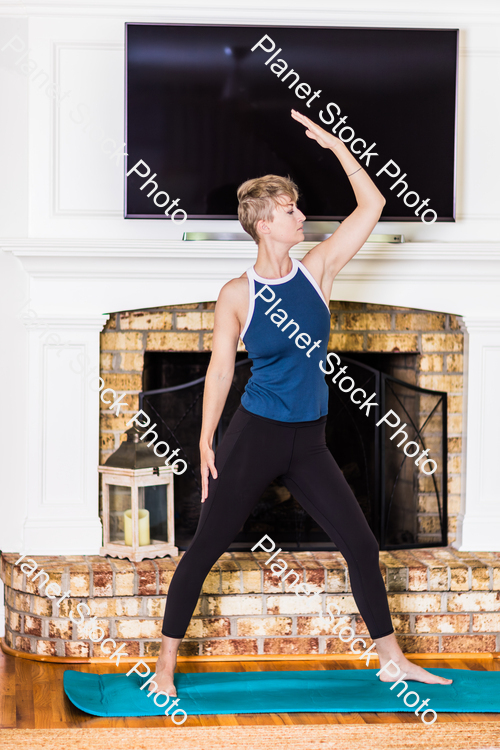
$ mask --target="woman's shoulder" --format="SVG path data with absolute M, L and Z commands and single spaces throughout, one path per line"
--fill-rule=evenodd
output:
M 229 280 L 221 289 L 218 298 L 216 308 L 226 313 L 234 313 L 240 323 L 240 329 L 243 328 L 247 313 L 249 302 L 248 279 L 245 272 L 242 276 Z
M 237 309 L 242 305 L 248 304 L 248 299 L 249 295 L 248 290 L 248 279 L 245 272 L 242 276 L 232 279 L 222 286 L 217 301 L 224 305 L 230 305 L 236 309 Z
M 226 297 L 239 297 L 243 294 L 244 296 L 248 291 L 248 278 L 245 271 L 240 277 L 237 277 L 227 282 L 221 289 L 219 296 L 223 295 Z

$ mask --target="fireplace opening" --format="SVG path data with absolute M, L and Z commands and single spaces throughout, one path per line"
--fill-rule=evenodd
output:
M 357 351 L 338 354 L 356 386 L 376 395 L 370 417 L 353 404 L 348 393 L 343 393 L 329 376 L 325 376 L 329 389 L 329 410 L 326 428 L 327 444 L 355 495 L 382 549 L 433 547 L 447 544 L 447 477 L 446 473 L 447 419 L 447 394 L 443 391 L 434 391 L 416 386 L 417 354 L 390 352 L 373 353 Z M 195 533 L 200 511 L 199 437 L 201 428 L 204 379 L 210 358 L 210 351 L 197 352 L 146 351 L 144 355 L 143 386 L 139 404 L 155 423 L 159 438 L 180 451 L 179 456 L 187 462 L 188 470 L 175 478 L 175 525 L 176 545 L 182 550 L 186 549 Z M 264 492 L 229 549 L 248 550 L 266 533 L 283 549 L 289 551 L 335 550 L 336 546 L 289 492 L 281 478 L 277 477 Z M 214 439 L 214 450 L 219 444 L 238 405 L 251 372 L 251 362 L 245 352 L 237 352 L 233 382 Z M 438 468 L 429 476 L 403 450 L 407 440 L 419 445 L 418 455 L 427 448 Z M 400 420 L 395 429 L 384 423 L 375 425 L 390 409 L 396 416 L 391 416 L 391 423 Z

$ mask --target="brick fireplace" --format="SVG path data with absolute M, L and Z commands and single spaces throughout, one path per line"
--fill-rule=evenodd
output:
M 130 415 L 137 409 L 145 354 L 156 352 L 210 352 L 214 301 L 222 285 L 256 261 L 253 242 L 190 242 L 154 240 L 102 240 L 97 243 L 53 240 L 11 240 L 9 246 L 30 279 L 29 309 L 35 314 L 23 320 L 29 358 L 26 410 L 19 425 L 27 445 L 12 458 L 20 480 L 14 496 L 25 497 L 25 503 L 12 504 L 9 538 L 2 560 L 6 597 L 6 644 L 17 651 L 59 658 L 97 657 L 100 651 L 67 620 L 67 599 L 58 614 L 27 578 L 11 572 L 14 552 L 35 559 L 71 596 L 72 602 L 85 601 L 116 641 L 126 641 L 131 654 L 153 654 L 158 644 L 163 605 L 176 560 L 155 560 L 138 563 L 100 558 L 101 532 L 97 467 L 119 444 L 128 415 L 118 418 L 100 409 L 97 390 L 89 386 L 99 373 L 110 387 L 127 392 Z M 416 242 L 398 248 L 384 245 L 363 248 L 336 280 L 331 308 L 331 349 L 346 354 L 400 352 L 403 359 L 398 377 L 448 394 L 449 544 L 454 547 L 381 553 L 381 562 L 397 627 L 407 651 L 498 651 L 499 561 L 500 516 L 497 504 L 495 441 L 499 418 L 496 395 L 497 372 L 500 365 L 500 321 L 489 312 L 496 294 L 494 283 L 483 285 L 491 271 L 489 249 Z M 297 611 L 294 595 L 275 589 L 259 556 L 233 551 L 222 557 L 208 578 L 184 648 L 186 654 L 247 653 L 334 653 L 344 645 L 321 629 L 316 612 Z M 290 552 L 290 565 L 316 584 L 325 606 L 333 596 L 343 611 L 358 619 L 345 568 L 338 552 Z M 419 524 L 432 536 L 437 518 L 428 505 L 429 487 L 424 483 L 419 489 Z M 304 242 L 291 253 L 299 258 L 313 245 Z M 86 368 L 74 367 L 79 356 L 87 363 Z M 404 358 L 412 358 L 416 366 L 406 367 Z
M 407 382 L 433 390 L 446 391 L 448 395 L 448 540 L 450 544 L 456 540 L 457 517 L 460 511 L 463 393 L 463 357 L 464 339 L 460 317 L 452 314 L 374 304 L 331 300 L 331 330 L 328 349 L 339 353 L 368 352 L 416 354 L 416 365 L 410 368 L 404 360 L 390 373 Z M 101 375 L 107 386 L 125 392 L 129 410 L 118 417 L 102 404 L 100 428 L 100 464 L 104 462 L 124 438 L 125 425 L 138 408 L 138 394 L 143 388 L 142 377 L 145 353 L 162 351 L 179 352 L 210 351 L 211 346 L 215 301 L 167 306 L 151 310 L 118 312 L 110 317 L 101 335 Z M 418 531 L 422 540 L 440 543 L 439 522 L 431 478 L 420 475 L 419 484 Z M 240 340 L 238 351 L 246 351 Z

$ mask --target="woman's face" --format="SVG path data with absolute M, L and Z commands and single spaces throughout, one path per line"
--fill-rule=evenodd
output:
M 279 204 L 273 209 L 273 218 L 271 222 L 263 222 L 268 231 L 263 232 L 270 238 L 276 241 L 294 244 L 303 240 L 304 236 L 302 225 L 306 218 L 304 214 L 299 210 L 294 202 L 286 195 L 278 196 Z

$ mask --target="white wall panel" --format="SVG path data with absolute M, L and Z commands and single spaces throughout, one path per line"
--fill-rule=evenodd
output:
M 42 375 L 40 387 L 44 389 L 42 395 L 41 443 L 42 455 L 41 459 L 42 479 L 41 484 L 42 494 L 40 499 L 42 505 L 80 505 L 84 503 L 86 493 L 83 456 L 86 447 L 86 429 L 85 410 L 95 409 L 95 404 L 90 404 L 85 389 L 85 383 L 77 365 L 79 361 L 85 361 L 85 345 L 59 346 L 42 344 Z
M 28 211 L 28 152 L 27 145 L 28 123 L 28 78 L 20 71 L 22 50 L 28 46 L 28 22 L 26 18 L 2 18 L 0 22 L 0 91 L 1 97 L 0 142 L 3 146 L 1 152 L 2 178 L 0 182 L 0 236 L 23 236 L 27 234 Z
M 113 216 L 120 220 L 123 216 L 123 159 L 112 155 L 117 152 L 123 153 L 124 133 L 123 113 L 124 91 L 123 59 L 124 53 L 122 44 L 57 44 L 54 51 L 57 78 L 62 91 L 71 93 L 58 107 L 54 102 L 56 123 L 55 160 L 53 167 L 55 215 L 95 218 L 99 216 Z
M 500 238 L 500 182 L 498 178 L 500 171 L 500 151 L 497 147 L 500 118 L 500 49 L 467 53 L 463 59 L 465 83 L 462 87 L 461 118 L 459 122 L 460 137 L 465 147 L 460 180 L 460 188 L 463 195 L 461 212 L 463 219 L 476 222 L 478 235 L 483 236 L 481 222 L 495 220 L 499 222 L 496 231 L 496 238 Z
M 86 374 L 93 368 L 98 372 L 99 354 L 99 333 L 107 318 L 99 316 L 40 315 L 28 320 L 29 338 L 29 379 L 26 426 L 28 471 L 27 510 L 21 551 L 30 554 L 79 554 L 86 553 L 97 554 L 101 541 L 101 526 L 97 511 L 98 485 L 97 467 L 98 462 L 99 397 L 95 382 Z M 87 363 L 87 372 L 81 365 Z
M 490 510 L 497 509 L 500 517 L 500 504 L 498 474 L 497 470 L 499 441 L 498 432 L 500 421 L 500 400 L 498 396 L 498 388 L 500 368 L 500 344 L 496 346 L 484 346 L 480 363 L 481 371 L 481 400 L 478 406 L 482 414 L 480 439 L 478 447 L 480 460 L 479 473 L 480 479 L 479 493 L 482 503 L 489 506 Z M 499 336 L 497 331 L 496 335 L 497 341 Z
M 474 316 L 465 317 L 464 321 L 468 331 L 467 414 L 465 506 L 461 549 L 478 550 L 500 549 L 500 495 L 498 477 L 498 456 L 500 445 L 498 430 L 500 422 L 500 403 L 498 397 L 498 374 L 500 366 L 500 314 L 495 317 L 482 318 Z

